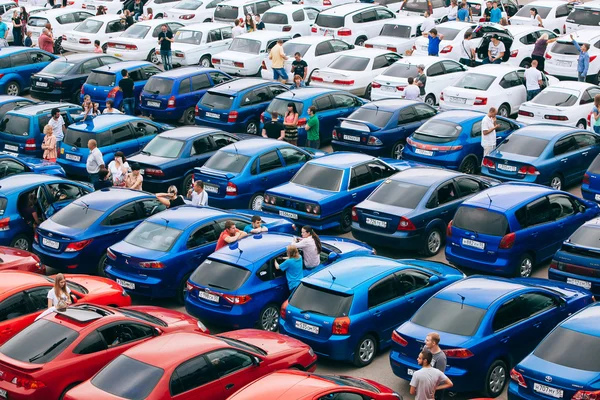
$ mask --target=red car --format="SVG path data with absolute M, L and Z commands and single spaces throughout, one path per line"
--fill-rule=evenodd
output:
M 195 335 L 186 333 L 179 333 L 162 337 L 134 348 L 122 354 L 91 379 L 68 392 L 64 399 L 75 400 L 99 400 L 132 399 L 160 400 L 173 399 L 191 400 L 192 399 L 217 400 L 226 398 L 247 384 L 273 371 L 292 367 L 312 371 L 316 368 L 316 356 L 310 347 L 293 338 L 276 333 L 250 329 L 245 329 L 212 336 Z
M 40 313 L 48 308 L 47 294 L 54 284 L 54 278 L 28 272 L 14 271 L 0 271 L 0 345 L 31 324 Z M 131 298 L 117 283 L 107 278 L 83 275 L 66 274 L 67 284 L 71 291 L 79 301 L 103 305 L 109 305 L 118 307 L 131 305 Z
M 158 307 L 146 306 L 126 307 L 117 309 L 86 304 L 69 307 L 65 312 L 53 312 L 36 321 L 0 347 L 0 398 L 12 400 L 23 399 L 35 400 L 62 399 L 68 390 L 91 377 L 107 364 L 127 350 L 141 343 L 147 342 L 156 337 L 175 332 L 184 332 L 205 333 L 209 333 L 203 324 L 183 313 Z M 156 350 L 154 343 L 148 343 L 149 347 Z
M 39 257 L 36 255 L 27 251 L 9 247 L 0 246 L 0 271 L 9 270 L 15 270 L 31 272 L 45 275 L 46 271 L 46 267 L 41 263 Z
M 374 381 L 362 378 L 313 374 L 301 371 L 284 370 L 273 373 L 255 381 L 245 387 L 227 400 L 319 400 L 323 399 L 330 400 L 362 400 L 366 399 L 381 400 L 397 400 L 403 398 L 391 389 Z

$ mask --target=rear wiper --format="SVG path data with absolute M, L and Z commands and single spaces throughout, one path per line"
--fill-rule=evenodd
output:
M 323 313 L 318 311 L 312 310 L 304 310 L 300 312 L 300 314 L 313 313 L 323 315 L 327 315 Z
M 147 151 L 143 150 L 141 150 L 140 153 L 146 155 L 151 155 L 151 153 Z
M 437 135 L 433 134 L 424 133 L 424 132 L 415 131 L 416 134 L 432 137 L 438 137 Z
M 55 343 L 46 350 L 43 352 L 36 355 L 29 359 L 29 362 L 32 362 L 48 354 L 55 349 L 61 344 L 68 339 L 66 338 L 64 338 Z
M 207 103 L 205 103 L 203 104 L 211 108 L 214 108 L 214 105 Z
M 211 287 L 222 289 L 228 290 L 228 288 L 218 285 L 210 283 L 206 284 Z
M 467 89 L 476 90 L 480 90 L 480 89 L 476 87 L 464 86 L 463 88 Z

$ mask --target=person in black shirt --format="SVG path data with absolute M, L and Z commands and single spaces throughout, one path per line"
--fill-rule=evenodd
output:
M 185 205 L 185 202 L 182 196 L 178 195 L 177 186 L 171 185 L 168 189 L 168 193 L 157 193 L 156 198 L 163 204 L 169 208 L 177 207 L 178 206 Z
M 261 20 L 260 14 L 256 14 L 255 17 L 255 22 L 256 30 L 266 30 L 265 25 Z
M 172 62 L 171 43 L 174 41 L 172 32 L 168 30 L 167 24 L 162 25 L 161 31 L 158 36 L 158 42 L 160 45 L 160 52 L 165 72 L 172 69 Z
M 119 86 L 123 94 L 123 106 L 125 114 L 134 116 L 135 107 L 134 86 L 133 80 L 129 77 L 128 72 L 125 68 L 121 72 L 123 78 L 119 82 Z
M 489 22 L 491 17 L 492 3 L 491 1 L 487 1 L 486 3 L 486 7 L 484 10 L 484 12 L 485 22 Z
M 302 86 L 304 86 L 308 75 L 308 65 L 302 58 L 301 54 L 297 51 L 294 56 L 294 60 L 291 68 L 292 76 L 299 75 L 302 79 Z
M 282 123 L 278 122 L 278 113 L 274 111 L 271 114 L 271 120 L 265 123 L 262 132 L 262 137 L 266 138 L 270 138 L 279 140 L 283 140 L 285 136 L 285 129 Z
M 96 190 L 100 190 L 104 188 L 108 188 L 113 186 L 112 179 L 109 178 L 109 173 L 108 169 L 104 168 L 101 168 L 98 173 L 99 180 L 96 182 L 94 182 L 94 189 Z

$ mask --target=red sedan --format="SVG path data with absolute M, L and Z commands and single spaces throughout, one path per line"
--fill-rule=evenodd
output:
M 331 400 L 361 400 L 365 399 L 382 400 L 397 400 L 403 398 L 390 388 L 368 379 L 343 376 L 333 376 L 312 374 L 301 371 L 286 370 L 273 373 L 255 381 L 233 395 L 227 400 L 320 400 L 324 399 Z
M 31 272 L 41 274 L 46 274 L 46 268 L 40 261 L 39 257 L 36 255 L 27 251 L 9 247 L 0 246 L 0 271 L 11 270 L 15 270 Z
M 91 379 L 69 391 L 64 399 L 73 400 L 114 400 L 118 398 L 156 400 L 176 399 L 195 400 L 217 400 L 226 398 L 247 384 L 273 371 L 292 367 L 312 371 L 316 368 L 316 356 L 310 347 L 295 339 L 277 333 L 246 329 L 226 333 L 215 336 L 208 336 L 180 333 L 166 336 L 138 346 L 124 353 Z
M 144 342 L 157 353 L 153 338 L 175 332 L 193 332 L 196 336 L 204 337 L 198 333 L 208 333 L 207 329 L 195 319 L 176 311 L 155 307 L 140 306 L 119 308 L 103 307 L 85 304 L 70 307 L 64 312 L 53 312 L 36 321 L 0 347 L 0 398 L 12 400 L 25 399 L 34 400 L 61 399 L 69 389 L 90 378 L 107 364 L 127 350 Z M 174 355 L 167 353 L 166 358 Z
M 0 271 L 0 345 L 31 324 L 40 313 L 48 308 L 48 302 L 47 297 L 49 290 L 53 288 L 55 278 L 27 272 L 13 271 Z M 83 275 L 65 274 L 68 286 L 78 301 L 104 305 L 109 305 L 118 307 L 131 305 L 131 297 L 115 282 L 106 278 Z

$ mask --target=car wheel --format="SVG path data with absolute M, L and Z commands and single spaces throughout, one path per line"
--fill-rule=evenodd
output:
M 184 195 L 186 195 L 191 188 L 193 179 L 193 174 L 188 174 L 184 179 L 182 183 L 181 192 Z
M 371 100 L 371 92 L 372 88 L 370 83 L 365 90 L 364 98 L 367 100 Z
M 182 116 L 182 123 L 186 125 L 194 125 L 195 123 L 195 108 L 193 107 L 189 107 L 191 108 L 186 109 Z
M 425 104 L 427 104 L 433 107 L 434 106 L 436 105 L 436 99 L 434 95 L 432 94 L 430 94 L 426 96 L 425 101 L 424 99 Z
M 465 173 L 468 174 L 476 174 L 478 167 L 477 161 L 476 157 L 472 156 L 467 156 L 461 163 L 459 167 L 459 172 Z
M 503 117 L 508 118 L 510 117 L 510 107 L 506 104 L 502 104 L 498 109 L 498 114 Z
M 561 190 L 563 186 L 563 183 L 562 178 L 560 175 L 556 174 L 551 177 L 549 186 L 556 190 Z
M 434 256 L 440 251 L 443 240 L 442 234 L 439 229 L 434 228 L 429 231 L 426 236 L 422 252 L 424 256 L 430 257 Z
M 158 55 L 157 55 L 155 50 L 153 49 L 152 51 L 151 49 L 146 60 L 154 64 L 158 64 L 159 60 Z
M 258 328 L 265 331 L 276 332 L 279 326 L 279 307 L 273 304 L 270 304 L 264 307 L 259 316 Z
M 342 212 L 340 220 L 340 224 L 338 230 L 342 233 L 347 233 L 351 231 L 352 223 L 352 215 L 351 210 L 352 209 L 348 208 Z
M 507 381 L 507 367 L 505 363 L 500 360 L 496 360 L 490 367 L 487 374 L 486 382 L 485 387 L 485 391 L 486 397 L 495 398 L 501 394 Z
M 262 193 L 256 193 L 251 199 L 249 204 L 249 208 L 254 211 L 262 211 L 262 207 L 264 202 L 264 194 Z
M 246 133 L 252 135 L 258 135 L 258 124 L 255 120 L 248 122 L 245 129 Z
M 211 57 L 207 55 L 205 55 L 200 59 L 199 64 L 201 67 L 208 68 L 212 67 Z
M 107 44 L 104 44 L 102 47 L 103 54 L 104 53 L 106 53 L 107 49 Z
M 212 22 L 212 19 L 208 18 L 206 19 L 202 22 L 207 23 Z
M 405 145 L 406 144 L 402 141 L 398 141 L 393 147 L 391 153 L 391 158 L 395 159 L 399 159 L 398 160 L 402 158 L 402 155 Z
M 299 34 L 297 34 L 293 36 L 293 40 L 294 39 L 302 36 Z
M 187 282 L 189 279 L 191 275 L 191 273 L 187 274 L 187 276 L 186 274 L 180 283 L 177 293 L 176 298 L 177 302 L 181 305 L 185 305 L 185 300 L 187 293 Z
M 22 250 L 30 251 L 31 249 L 31 240 L 28 236 L 24 234 L 21 234 L 16 236 L 11 240 L 10 247 L 16 248 Z
M 531 59 L 527 58 L 520 63 L 520 67 L 525 68 L 529 68 L 531 65 Z
M 366 40 L 367 39 L 363 36 L 356 38 L 355 45 L 358 46 L 364 46 Z
M 375 339 L 371 334 L 367 334 L 359 341 L 355 349 L 355 351 L 353 363 L 358 367 L 363 367 L 369 365 L 372 361 L 377 351 L 377 344 Z
M 522 277 L 526 278 L 531 276 L 534 264 L 534 262 L 533 257 L 529 254 L 525 254 L 520 259 L 516 275 L 518 277 Z
M 583 119 L 581 119 L 576 125 L 577 128 L 581 129 L 585 129 L 587 128 L 587 124 L 585 120 Z
M 163 18 L 163 14 L 159 14 L 155 17 L 153 18 L 157 19 L 162 19 Z
M 101 277 L 105 277 L 106 275 L 105 270 L 107 259 L 107 255 L 105 252 L 100 258 L 98 262 L 97 269 L 97 275 Z
M 20 93 L 20 87 L 18 83 L 13 81 L 11 83 L 10 81 L 6 87 L 6 95 L 13 96 L 18 96 Z

